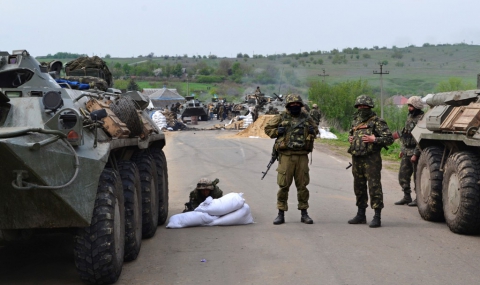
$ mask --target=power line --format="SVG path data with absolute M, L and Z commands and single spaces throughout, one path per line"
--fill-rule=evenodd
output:
M 383 120 L 384 115 L 383 110 L 383 80 L 382 75 L 385 74 L 389 74 L 389 72 L 387 71 L 383 72 L 383 64 L 380 64 L 380 72 L 374 71 L 373 70 L 373 74 L 378 74 L 380 75 L 380 79 L 381 97 L 381 117 Z

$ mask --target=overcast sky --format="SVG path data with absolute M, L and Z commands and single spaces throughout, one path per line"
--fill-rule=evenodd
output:
M 86 0 L 78 1 L 56 0 L 1 0 L 0 33 L 0 50 L 11 52 L 17 49 L 26 49 L 35 56 L 66 52 L 104 56 L 109 53 L 112 57 L 129 57 L 148 54 L 152 52 L 156 55 L 205 55 L 214 54 L 221 57 L 235 57 L 237 53 L 257 54 L 294 53 L 309 51 L 341 49 L 348 47 L 370 48 L 374 46 L 403 47 L 410 45 L 420 46 L 424 44 L 455 43 L 480 44 L 480 25 L 478 21 L 480 9 L 480 0 L 275 0 Z

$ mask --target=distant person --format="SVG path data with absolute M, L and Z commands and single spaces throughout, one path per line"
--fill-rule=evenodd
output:
M 209 119 L 212 120 L 213 120 L 214 116 L 214 108 L 213 104 L 209 104 L 209 109 L 208 107 L 209 113 Z
M 319 109 L 317 104 L 313 104 L 309 114 L 316 123 L 318 127 L 319 126 L 320 126 L 321 117 L 321 113 Z
M 421 152 L 414 137 L 413 137 L 411 133 L 418 121 L 422 119 L 424 112 L 422 111 L 423 105 L 420 97 L 416 96 L 412 96 L 407 101 L 409 113 L 404 128 L 399 132 L 393 132 L 393 138 L 396 139 L 400 138 L 402 146 L 399 156 L 401 159 L 400 167 L 398 177 L 400 186 L 401 186 L 405 196 L 399 201 L 394 204 L 399 205 L 417 206 L 417 198 L 412 202 L 411 193 L 411 177 L 413 173 L 415 189 L 416 192 L 416 187 L 415 183 L 416 179 L 416 173 L 417 165 Z
M 220 122 L 223 122 L 224 118 L 223 115 L 224 117 L 224 111 L 225 109 L 223 103 L 220 103 L 218 110 L 217 116 L 217 120 L 220 120 Z
M 361 95 L 357 97 L 354 105 L 357 110 L 349 132 L 349 140 L 350 146 L 348 151 L 352 156 L 352 172 L 354 180 L 354 191 L 356 198 L 356 205 L 358 209 L 357 215 L 347 222 L 350 224 L 366 224 L 366 209 L 368 206 L 368 197 L 370 194 L 370 205 L 374 209 L 375 213 L 374 217 L 369 226 L 373 228 L 381 227 L 381 211 L 384 206 L 381 179 L 382 159 L 380 154 L 381 148 L 393 144 L 393 138 L 386 122 L 377 116 L 372 110 L 374 106 L 373 99 L 365 95 Z
M 190 192 L 189 198 L 189 202 L 185 203 L 185 209 L 183 212 L 193 211 L 196 208 L 203 202 L 204 202 L 206 198 L 210 196 L 214 199 L 220 198 L 223 196 L 223 192 L 217 185 L 219 181 L 218 179 L 212 180 L 205 178 L 201 178 L 198 182 L 196 188 Z

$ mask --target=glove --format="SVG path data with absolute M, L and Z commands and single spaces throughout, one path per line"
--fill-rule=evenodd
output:
M 308 133 L 311 134 L 315 134 L 315 128 L 313 126 L 309 126 L 308 129 Z
M 285 132 L 285 127 L 278 127 L 278 131 L 277 129 L 278 133 L 278 135 L 283 135 Z

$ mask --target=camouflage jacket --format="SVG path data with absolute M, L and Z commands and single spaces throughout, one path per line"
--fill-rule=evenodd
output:
M 318 133 L 318 127 L 310 116 L 303 112 L 296 116 L 291 115 L 288 111 L 286 111 L 272 117 L 265 126 L 265 133 L 271 138 L 276 138 L 275 149 L 281 154 L 289 155 L 294 154 L 306 154 L 310 152 L 313 147 L 314 140 Z M 285 133 L 279 138 L 278 129 L 281 126 L 285 128 Z M 314 130 L 314 134 L 309 134 L 308 131 L 309 126 L 313 126 Z
M 391 132 L 388 127 L 387 123 L 382 119 L 378 117 L 374 112 L 373 114 L 368 120 L 362 121 L 357 115 L 352 122 L 352 126 L 348 134 L 353 137 L 353 141 L 350 146 L 348 152 L 355 156 L 359 156 L 368 155 L 375 152 L 380 152 L 381 148 L 388 146 L 392 144 L 394 140 Z M 362 141 L 362 135 L 375 135 L 376 139 L 375 143 L 366 143 Z
M 319 110 L 317 109 L 311 109 L 310 114 L 310 115 L 317 125 L 319 125 L 321 118 L 321 114 Z
M 402 144 L 402 153 L 408 156 L 414 155 L 419 156 L 421 152 L 419 148 L 415 139 L 411 133 L 415 127 L 418 121 L 422 119 L 424 112 L 420 110 L 420 112 L 412 114 L 409 113 L 406 121 L 405 126 L 399 133 L 400 140 Z
M 194 209 L 198 207 L 202 202 L 204 202 L 207 197 L 203 196 L 200 191 L 197 191 L 197 189 L 192 190 L 190 193 L 189 201 L 190 201 L 193 208 Z M 223 196 L 223 191 L 219 189 L 218 185 L 217 187 L 216 185 L 214 190 L 209 193 L 211 194 L 210 196 L 215 199 L 220 198 Z

